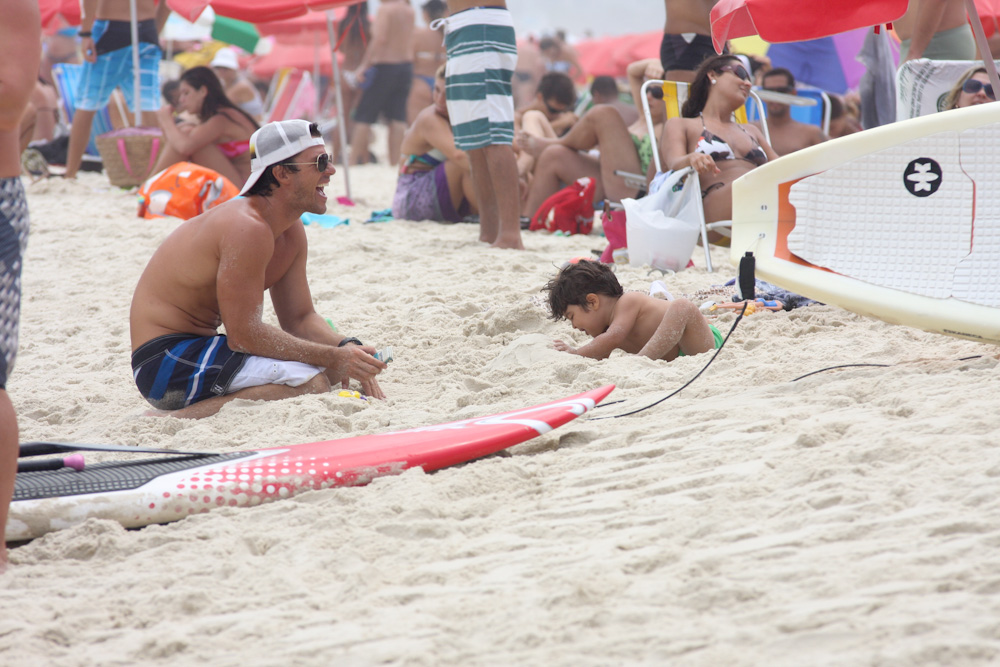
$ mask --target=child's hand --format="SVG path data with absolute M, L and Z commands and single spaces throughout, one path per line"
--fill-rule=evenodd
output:
M 567 344 L 562 341 L 558 339 L 554 341 L 554 348 L 560 351 L 576 354 L 577 353 L 577 349 Z

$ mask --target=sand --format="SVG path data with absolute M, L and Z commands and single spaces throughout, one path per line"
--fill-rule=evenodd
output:
M 741 321 L 718 359 L 684 392 L 638 415 L 610 420 L 581 419 L 496 457 L 432 474 L 416 470 L 363 487 L 321 491 L 250 509 L 226 509 L 134 532 L 97 519 L 11 549 L 11 568 L 0 580 L 0 660 L 6 665 L 183 664 L 248 665 L 611 665 L 967 665 L 1000 661 L 1000 472 L 997 349 L 863 318 L 830 305 L 758 314 Z M 356 208 L 330 204 L 330 212 L 350 218 L 350 226 L 308 229 L 313 302 L 344 333 L 395 351 L 395 361 L 380 381 L 389 399 L 367 403 L 330 394 L 269 403 L 236 401 L 203 422 L 150 417 L 130 378 L 127 316 L 132 290 L 147 258 L 178 221 L 138 219 L 134 195 L 110 188 L 103 176 L 84 174 L 76 184 L 53 179 L 29 186 L 32 228 L 26 261 L 20 355 L 9 389 L 19 415 L 22 439 L 114 443 L 183 449 L 232 450 L 320 440 L 432 424 L 515 409 L 614 383 L 618 388 L 594 417 L 641 407 L 675 390 L 705 366 L 707 354 L 660 363 L 617 352 L 603 362 L 567 355 L 550 347 L 554 337 L 586 342 L 586 336 L 546 317 L 538 291 L 561 263 L 604 246 L 602 237 L 525 234 L 526 252 L 492 250 L 478 243 L 475 226 L 404 222 L 361 224 L 371 211 L 389 207 L 395 179 L 391 168 L 376 165 L 351 170 Z M 658 278 L 677 296 L 708 289 L 736 275 L 725 250 L 716 249 L 714 274 L 696 252 L 696 267 L 671 277 L 623 266 L 617 273 L 625 288 L 645 290 Z M 824 372 L 793 383 L 805 373 L 843 364 L 888 364 Z M 715 320 L 728 333 L 733 314 Z

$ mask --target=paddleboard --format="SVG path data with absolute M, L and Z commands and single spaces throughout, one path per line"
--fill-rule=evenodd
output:
M 754 251 L 758 277 L 808 297 L 888 322 L 978 341 L 1000 345 L 1000 174 L 995 158 L 1000 147 L 1000 119 L 996 105 L 988 104 L 906 120 L 826 142 L 783 157 L 751 171 L 733 184 L 732 258 L 735 263 L 747 251 Z
M 6 541 L 21 541 L 75 525 L 93 517 L 117 521 L 127 528 L 170 522 L 220 507 L 246 507 L 295 496 L 304 491 L 365 484 L 377 477 L 397 474 L 415 466 L 429 472 L 492 454 L 555 429 L 590 410 L 615 388 L 609 385 L 546 404 L 491 416 L 405 430 L 282 447 L 203 456 L 163 457 L 92 464 L 81 471 L 65 470 L 18 473 L 6 529 Z

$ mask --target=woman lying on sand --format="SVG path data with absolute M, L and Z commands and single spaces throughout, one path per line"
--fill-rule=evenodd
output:
M 165 104 L 157 113 L 167 144 L 162 151 L 154 169 L 154 174 L 180 161 L 189 161 L 214 170 L 228 179 L 239 188 L 246 180 L 250 172 L 249 138 L 258 126 L 251 116 L 239 108 L 227 98 L 215 73 L 207 67 L 195 67 L 185 72 L 180 79 L 179 92 L 180 109 L 198 117 L 200 122 L 193 127 L 178 127 L 173 121 L 174 107 Z

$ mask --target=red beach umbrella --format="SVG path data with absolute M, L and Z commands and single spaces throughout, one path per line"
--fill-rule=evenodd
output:
M 321 11 L 358 4 L 364 0 L 192 0 L 167 0 L 170 8 L 192 22 L 203 12 L 205 8 L 211 6 L 216 14 L 254 23 L 285 20 L 301 16 L 311 11 Z
M 41 24 L 44 30 L 59 28 L 58 20 L 61 16 L 67 25 L 74 26 L 80 25 L 81 20 L 81 6 L 79 0 L 39 0 L 39 6 L 41 18 Z
M 820 0 L 805 4 L 799 0 L 719 0 L 710 13 L 713 43 L 719 53 L 728 39 L 755 34 L 772 43 L 806 40 L 829 36 L 860 27 L 875 26 L 896 20 L 906 12 L 908 0 Z M 991 55 L 975 1 L 964 0 L 970 23 L 981 54 Z M 984 64 L 995 89 L 1000 89 L 1000 80 L 991 57 L 986 57 Z
M 717 52 L 721 52 L 726 40 L 756 34 L 766 41 L 773 43 L 808 40 L 828 36 L 861 27 L 866 27 L 889 23 L 901 17 L 907 9 L 908 0 L 821 0 L 807 4 L 800 0 L 720 0 L 711 10 L 711 18 L 713 42 Z
M 984 29 L 985 37 L 990 38 L 995 34 L 1000 33 L 1000 0 L 974 0 L 976 8 Z
M 626 68 L 633 62 L 647 58 L 658 57 L 660 44 L 663 36 L 662 29 L 645 33 L 635 34 L 581 41 L 574 45 L 579 55 L 579 62 L 586 75 L 591 76 L 607 75 L 622 78 L 626 76 Z

